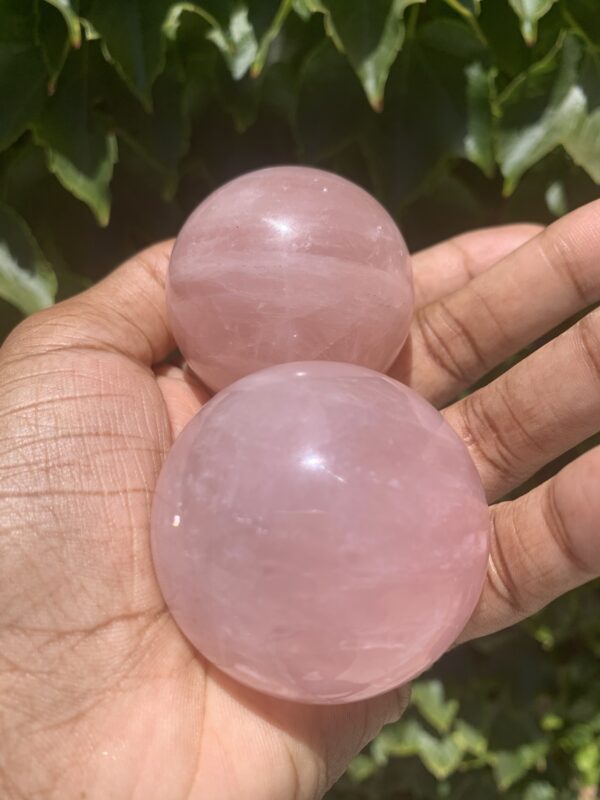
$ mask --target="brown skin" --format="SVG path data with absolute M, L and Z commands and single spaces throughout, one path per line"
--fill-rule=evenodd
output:
M 231 681 L 202 660 L 179 632 L 162 600 L 152 568 L 149 546 L 149 516 L 154 483 L 174 436 L 207 398 L 202 388 L 178 367 L 160 365 L 173 347 L 165 316 L 164 280 L 171 243 L 163 243 L 135 257 L 95 287 L 20 324 L 0 352 L 0 797 L 48 800 L 317 800 L 342 772 L 351 757 L 389 721 L 397 719 L 406 704 L 407 690 L 342 707 L 309 707 L 264 697 Z M 544 231 L 532 225 L 471 232 L 414 256 L 418 309 L 408 345 L 391 372 L 442 406 L 493 366 L 600 297 L 600 202 L 574 212 Z M 593 313 L 485 388 L 445 408 L 445 416 L 465 440 L 480 471 L 491 503 L 559 454 L 597 430 L 600 417 L 600 312 Z M 487 585 L 463 640 L 509 626 L 600 571 L 600 450 L 592 450 L 568 466 L 555 478 L 514 502 L 492 505 L 492 554 Z

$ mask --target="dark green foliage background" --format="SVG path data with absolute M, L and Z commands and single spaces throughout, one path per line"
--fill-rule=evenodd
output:
M 238 173 L 269 164 L 297 162 L 322 166 L 348 176 L 373 192 L 397 218 L 413 250 L 468 228 L 516 220 L 547 221 L 600 194 L 600 0 L 198 0 L 0 0 L 0 340 L 21 316 L 84 288 L 140 247 L 175 234 L 188 213 L 209 191 Z M 417 685 L 413 706 L 404 720 L 383 732 L 330 794 L 331 800 L 450 798 L 460 800 L 505 797 L 514 800 L 593 800 L 600 773 L 600 620 L 597 585 L 568 596 L 525 625 L 453 652 Z M 536 480 L 559 468 L 564 458 Z

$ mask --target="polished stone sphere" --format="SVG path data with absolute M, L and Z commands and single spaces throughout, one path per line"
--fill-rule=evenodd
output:
M 473 611 L 481 591 L 488 559 L 488 510 L 481 482 L 465 445 L 431 405 L 406 386 L 366 368 L 341 363 L 309 362 L 276 366 L 244 378 L 213 397 L 184 430 L 168 455 L 157 485 L 152 518 L 152 549 L 158 580 L 167 603 L 179 627 L 206 658 L 241 682 L 275 696 L 313 703 L 338 703 L 358 700 L 389 690 L 426 670 L 457 638 Z
M 169 317 L 175 339 L 188 364 L 207 386 L 216 391 L 245 375 L 274 364 L 302 360 L 327 360 L 351 362 L 386 372 L 407 337 L 413 308 L 412 274 L 406 243 L 391 217 L 373 197 L 354 184 L 334 174 L 306 167 L 274 167 L 242 175 L 214 192 L 191 214 L 178 236 L 170 262 L 167 289 Z

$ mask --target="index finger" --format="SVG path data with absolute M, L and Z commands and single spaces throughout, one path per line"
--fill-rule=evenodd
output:
M 544 226 L 533 224 L 515 224 L 480 229 L 461 234 L 415 253 L 413 257 L 413 268 L 415 288 L 415 303 L 417 308 L 427 305 L 463 287 L 479 274 L 489 268 L 540 232 Z

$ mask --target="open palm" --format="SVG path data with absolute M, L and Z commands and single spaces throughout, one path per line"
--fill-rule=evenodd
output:
M 235 683 L 202 660 L 178 630 L 162 600 L 154 575 L 149 551 L 149 514 L 155 480 L 174 437 L 206 399 L 203 389 L 180 368 L 162 363 L 173 347 L 165 316 L 164 279 L 171 244 L 165 242 L 136 257 L 91 290 L 23 322 L 0 349 L 0 796 L 116 800 L 311 800 L 321 797 L 350 759 L 386 723 L 403 712 L 407 690 L 341 707 L 311 707 L 265 697 Z M 414 263 L 418 309 L 408 343 L 391 372 L 442 407 L 496 365 L 600 298 L 600 202 L 572 213 L 543 232 L 534 226 L 514 226 L 469 233 L 416 255 Z M 448 406 L 443 413 L 468 445 L 492 503 L 554 458 L 596 431 L 600 417 L 600 316 L 595 311 L 484 388 Z M 482 635 L 511 624 L 600 572 L 599 499 L 600 451 L 592 449 L 551 480 L 516 501 L 492 504 L 492 551 L 486 589 L 463 638 Z

